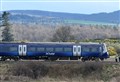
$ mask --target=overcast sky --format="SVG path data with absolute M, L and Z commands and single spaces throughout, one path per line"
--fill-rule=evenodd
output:
M 82 0 L 84 1 L 80 0 L 65 0 L 67 1 L 63 0 L 65 1 L 59 0 L 2 0 L 0 1 L 1 3 L 1 9 L 0 7 L 1 11 L 10 10 L 42 10 L 47 11 L 62 12 L 74 13 L 89 14 L 93 13 L 106 12 L 112 12 L 118 10 L 120 10 L 120 5 L 119 7 L 120 3 L 119 0 Z

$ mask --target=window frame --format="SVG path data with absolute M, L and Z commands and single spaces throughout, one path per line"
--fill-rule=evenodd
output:
M 64 52 L 73 52 L 73 49 L 70 47 L 64 47 Z M 67 51 L 65 50 L 66 48 L 69 49 L 67 48 L 72 49 L 68 51 L 67 49 Z
M 44 47 L 37 47 L 36 51 L 39 52 L 45 52 L 46 50 L 46 48 Z M 42 48 L 44 50 L 41 50 Z M 40 50 L 38 50 L 39 48 Z
M 55 52 L 62 52 L 64 51 L 64 48 L 62 47 L 56 47 L 55 50 Z M 59 50 L 56 51 L 56 49 L 59 49 L 61 48 L 61 50 L 57 51 Z
M 27 49 L 28 52 L 32 52 L 36 52 L 36 47 L 34 46 L 28 46 Z M 34 51 L 33 50 L 31 51 L 31 48 L 34 48 Z
M 46 52 L 54 52 L 54 47 L 47 47 L 45 49 Z M 51 48 L 52 50 L 53 51 L 50 50 L 46 50 Z

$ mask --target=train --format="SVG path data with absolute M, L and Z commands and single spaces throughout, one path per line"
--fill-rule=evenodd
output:
M 17 43 L 13 42 L 3 42 L 5 43 L 0 43 L 0 59 L 1 61 L 10 60 L 16 60 L 14 61 L 27 59 L 32 60 L 30 59 L 41 60 L 49 60 L 53 61 L 58 60 L 82 60 L 80 61 L 95 60 L 95 61 L 99 60 L 103 61 L 105 59 L 109 58 L 109 54 L 107 50 L 106 44 L 104 43 L 93 43 L 87 42 L 89 43 L 82 42 L 78 43 L 70 42 L 15 42 Z

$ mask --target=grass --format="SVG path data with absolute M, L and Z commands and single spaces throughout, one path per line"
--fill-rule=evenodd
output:
M 84 62 L 86 63 L 78 62 L 74 62 L 64 63 L 65 61 L 63 63 L 59 62 L 49 62 L 31 61 L 23 61 L 25 62 L 19 61 L 21 62 L 6 62 L 0 63 L 0 81 L 3 82 L 17 82 L 15 81 L 24 82 L 114 82 L 119 82 L 120 78 L 120 64 L 118 63 L 113 64 L 109 63 L 93 62 Z

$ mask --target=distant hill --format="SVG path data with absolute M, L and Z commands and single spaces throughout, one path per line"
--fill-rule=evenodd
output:
M 11 14 L 10 18 L 12 22 L 23 23 L 33 23 L 48 24 L 53 24 L 70 23 L 74 24 L 72 23 L 76 23 L 80 24 L 83 23 L 88 24 L 86 23 L 90 24 L 94 23 L 99 24 L 119 24 L 120 22 L 120 9 L 119 11 L 115 11 L 110 13 L 104 13 L 88 14 L 81 14 L 69 13 L 53 12 L 48 11 L 32 10 L 12 10 L 7 12 L 10 12 Z

